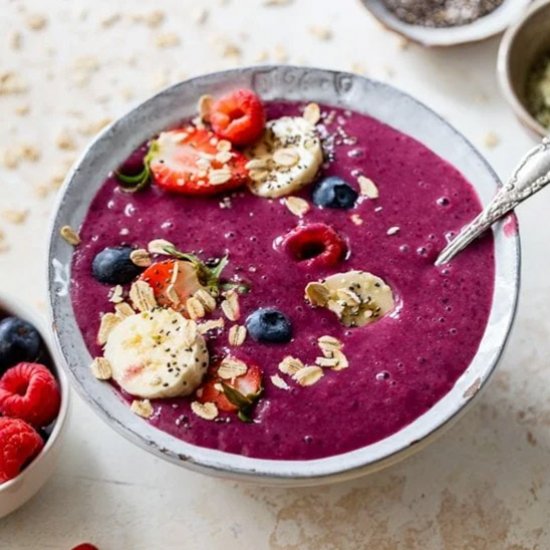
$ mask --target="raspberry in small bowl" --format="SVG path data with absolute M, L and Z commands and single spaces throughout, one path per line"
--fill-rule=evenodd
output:
M 20 507 L 36 494 L 52 474 L 59 458 L 65 433 L 69 399 L 69 391 L 64 373 L 58 368 L 53 349 L 46 338 L 40 317 L 13 299 L 0 295 L 0 519 Z

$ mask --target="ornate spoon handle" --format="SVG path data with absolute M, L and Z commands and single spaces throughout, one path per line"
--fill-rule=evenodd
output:
M 489 204 L 471 223 L 464 227 L 456 237 L 445 247 L 436 260 L 435 265 L 438 266 L 447 263 L 458 253 L 489 228 L 494 223 L 514 208 L 520 203 L 531 196 L 550 183 L 550 137 L 545 137 L 540 145 L 530 151 L 522 160 L 507 183 L 500 189 Z

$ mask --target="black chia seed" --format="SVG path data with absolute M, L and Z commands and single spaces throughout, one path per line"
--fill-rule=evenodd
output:
M 452 27 L 466 25 L 491 13 L 502 4 L 504 0 L 383 0 L 386 6 L 402 21 L 409 24 L 430 27 Z

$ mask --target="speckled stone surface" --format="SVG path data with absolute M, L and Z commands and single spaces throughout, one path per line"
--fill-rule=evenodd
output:
M 421 453 L 383 472 L 349 483 L 314 489 L 267 489 L 207 478 L 162 462 L 120 438 L 76 398 L 66 449 L 56 475 L 33 501 L 0 523 L 0 548 L 13 550 L 68 549 L 80 542 L 92 541 L 102 550 L 166 548 L 283 549 L 482 549 L 515 550 L 550 548 L 547 513 L 550 508 L 550 396 L 547 353 L 550 312 L 549 256 L 550 226 L 546 223 L 550 193 L 545 191 L 518 210 L 523 240 L 523 286 L 517 322 L 507 350 L 493 382 L 470 412 L 450 431 Z M 3 290 L 18 295 L 30 305 L 45 307 L 45 235 L 59 177 L 104 120 L 115 117 L 160 87 L 187 76 L 260 60 L 285 61 L 367 72 L 370 76 L 393 83 L 428 103 L 480 147 L 502 177 L 509 173 L 519 156 L 532 145 L 498 94 L 494 70 L 497 40 L 450 50 L 428 51 L 406 44 L 380 28 L 355 0 L 329 1 L 295 0 L 284 6 L 265 6 L 263 2 L 205 0 L 200 3 L 191 0 L 131 1 L 19 1 L 5 0 L 0 13 L 0 208 L 0 284 Z

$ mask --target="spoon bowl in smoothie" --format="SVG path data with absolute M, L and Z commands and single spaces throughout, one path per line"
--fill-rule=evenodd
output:
M 55 335 L 77 389 L 112 426 L 144 448 L 189 468 L 213 474 L 268 483 L 311 484 L 355 476 L 381 467 L 416 449 L 456 418 L 486 382 L 501 355 L 514 315 L 519 283 L 519 239 L 516 231 L 504 231 L 501 224 L 449 265 L 434 267 L 434 259 L 449 239 L 490 200 L 500 183 L 494 173 L 466 140 L 428 108 L 391 87 L 350 74 L 296 67 L 258 67 L 208 75 L 170 87 L 121 118 L 96 138 L 67 179 L 53 223 L 49 257 L 51 309 Z M 516 227 L 511 216 L 506 227 Z

